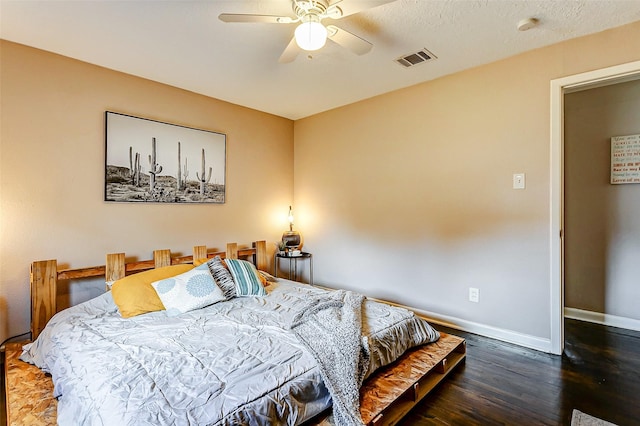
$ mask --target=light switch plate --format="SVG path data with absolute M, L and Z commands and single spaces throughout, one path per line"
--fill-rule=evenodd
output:
M 517 173 L 513 174 L 513 189 L 525 189 L 525 174 L 523 173 Z
M 469 301 L 476 303 L 480 302 L 479 301 L 479 289 L 477 288 L 469 288 Z

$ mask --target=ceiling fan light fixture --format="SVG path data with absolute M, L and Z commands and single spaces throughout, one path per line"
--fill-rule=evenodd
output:
M 302 22 L 295 30 L 295 38 L 296 42 L 301 49 L 309 51 L 314 51 L 320 49 L 325 45 L 327 37 L 327 30 L 325 26 L 321 24 L 318 15 L 310 14 L 303 17 Z

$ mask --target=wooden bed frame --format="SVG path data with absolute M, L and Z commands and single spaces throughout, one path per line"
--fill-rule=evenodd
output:
M 394 425 L 452 371 L 454 367 L 466 359 L 466 341 L 459 337 L 441 333 L 441 337 L 437 342 L 411 349 L 395 362 L 378 370 L 366 380 L 361 389 L 361 415 L 365 424 L 375 426 Z M 57 260 L 36 261 L 31 264 L 31 326 L 32 340 L 37 337 L 50 319 L 57 311 L 56 300 L 58 280 L 64 280 L 93 277 L 105 277 L 105 281 L 115 281 L 129 274 L 165 266 L 192 262 L 196 259 L 219 257 L 225 258 L 252 257 L 257 269 L 268 270 L 268 261 L 265 241 L 256 241 L 251 248 L 238 248 L 237 243 L 229 243 L 224 252 L 208 252 L 206 246 L 195 246 L 191 256 L 171 257 L 170 250 L 155 250 L 153 260 L 126 262 L 124 253 L 106 255 L 106 265 L 79 269 L 58 269 Z M 34 366 L 19 360 L 24 342 L 6 344 L 5 371 L 7 415 L 7 424 L 12 426 L 33 425 L 57 425 L 57 401 L 53 396 L 53 384 L 50 376 Z M 329 411 L 309 421 L 306 425 L 334 425 Z

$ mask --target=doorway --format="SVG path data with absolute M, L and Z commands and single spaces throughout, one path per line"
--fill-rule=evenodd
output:
M 640 78 L 640 61 L 628 63 L 603 69 L 557 79 L 551 81 L 551 142 L 550 165 L 551 169 L 550 184 L 550 212 L 551 216 L 550 225 L 551 258 L 550 263 L 550 301 L 551 313 L 550 348 L 552 353 L 560 355 L 564 349 L 564 201 L 564 95 L 573 92 L 632 80 Z

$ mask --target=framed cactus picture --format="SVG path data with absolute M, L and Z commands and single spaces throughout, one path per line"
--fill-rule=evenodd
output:
M 226 134 L 193 128 L 107 111 L 106 112 L 105 201 L 112 202 L 210 203 L 225 203 Z

